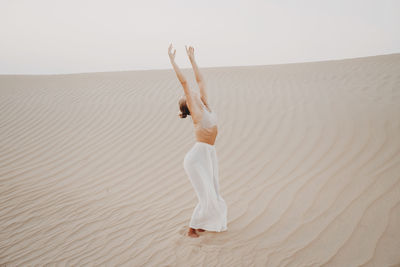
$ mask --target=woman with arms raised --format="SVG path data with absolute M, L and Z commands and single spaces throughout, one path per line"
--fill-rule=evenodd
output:
M 188 56 L 193 68 L 199 89 L 199 93 L 190 89 L 186 79 L 175 62 L 176 49 L 172 53 L 172 43 L 168 49 L 169 58 L 184 91 L 184 95 L 179 100 L 179 105 L 181 112 L 180 117 L 184 118 L 190 115 L 194 126 L 196 140 L 194 145 L 186 154 L 183 161 L 184 168 L 193 186 L 197 196 L 198 202 L 192 214 L 189 225 L 188 236 L 193 237 L 198 237 L 196 230 L 203 232 L 206 230 L 219 232 L 227 230 L 227 206 L 219 191 L 219 183 L 218 160 L 214 143 L 218 133 L 217 118 L 215 111 L 211 110 L 206 91 L 204 79 L 199 70 L 194 57 L 194 47 L 185 47 Z

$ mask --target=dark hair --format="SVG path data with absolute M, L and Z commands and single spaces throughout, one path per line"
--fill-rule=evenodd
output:
M 180 106 L 180 110 L 182 112 L 178 115 L 182 118 L 186 118 L 188 116 L 186 115 L 191 115 L 186 103 L 186 100 L 181 102 L 179 108 Z

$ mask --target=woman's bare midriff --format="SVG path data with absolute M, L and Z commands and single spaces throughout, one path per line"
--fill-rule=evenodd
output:
M 214 145 L 218 132 L 218 128 L 217 125 L 214 126 L 210 128 L 202 128 L 197 125 L 195 125 L 195 133 L 196 139 L 197 141 L 207 143 L 211 145 Z

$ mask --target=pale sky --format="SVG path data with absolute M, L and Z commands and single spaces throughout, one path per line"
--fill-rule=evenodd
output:
M 167 53 L 169 44 L 173 44 L 177 51 L 176 62 L 182 68 L 191 67 L 184 48 L 185 44 L 193 46 L 199 67 L 264 65 L 328 60 L 396 53 L 400 53 L 400 0 L 394 0 L 255 0 L 171 0 L 147 0 L 141 1 L 129 0 L 67 0 L 63 1 L 51 0 L 0 0 L 0 74 L 52 74 L 159 69 L 172 69 Z

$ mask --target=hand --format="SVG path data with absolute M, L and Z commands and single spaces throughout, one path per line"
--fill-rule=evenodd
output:
M 188 49 L 187 47 L 186 44 L 185 47 L 187 52 L 188 58 L 189 56 L 190 61 L 194 61 L 195 60 L 194 55 L 194 49 L 191 45 Z
M 171 43 L 168 49 L 168 54 L 171 61 L 172 62 L 174 61 L 176 52 L 176 50 L 175 48 L 173 53 L 172 50 L 172 43 Z

